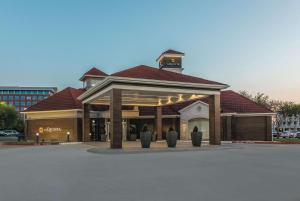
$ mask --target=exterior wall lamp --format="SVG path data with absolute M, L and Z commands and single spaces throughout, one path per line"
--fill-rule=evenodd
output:
M 68 130 L 67 135 L 67 142 L 70 142 L 70 132 Z
M 36 144 L 39 144 L 39 140 L 40 142 L 39 137 L 39 133 L 36 133 Z

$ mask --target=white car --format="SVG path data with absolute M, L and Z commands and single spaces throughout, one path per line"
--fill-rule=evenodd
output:
M 289 138 L 290 136 L 290 132 L 289 131 L 285 131 L 281 133 L 281 137 L 284 138 Z
M 15 130 L 14 130 L 5 130 L 3 131 L 6 137 L 7 136 L 17 136 L 21 134 L 17 131 Z
M 0 136 L 5 136 L 5 135 L 4 131 L 0 131 Z
M 295 131 L 291 131 L 290 134 L 290 138 L 296 138 L 297 137 L 297 133 L 299 132 Z

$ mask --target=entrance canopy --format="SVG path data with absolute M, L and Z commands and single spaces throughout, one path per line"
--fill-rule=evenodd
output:
M 155 80 L 143 79 L 129 78 L 109 76 L 92 88 L 87 91 L 79 97 L 83 104 L 93 104 L 110 105 L 111 94 L 111 90 L 116 89 L 120 89 L 122 97 L 122 105 L 145 106 L 160 106 L 182 102 L 206 97 L 210 95 L 220 95 L 220 90 L 228 87 L 227 85 L 219 84 L 207 84 L 193 83 L 181 82 L 167 81 Z

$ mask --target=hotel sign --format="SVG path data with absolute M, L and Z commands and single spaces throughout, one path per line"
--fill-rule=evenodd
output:
M 40 127 L 39 129 L 39 133 L 43 134 L 44 133 L 58 133 L 62 132 L 62 129 L 58 127 L 47 127 L 43 128 L 45 127 Z

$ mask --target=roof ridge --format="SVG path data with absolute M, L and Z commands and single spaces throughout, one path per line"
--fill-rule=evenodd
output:
M 111 74 L 111 76 L 128 77 L 144 79 L 157 80 L 174 81 L 192 83 L 208 84 L 225 85 L 225 84 L 206 79 L 190 75 L 179 73 L 172 72 L 154 67 L 146 65 L 137 65 L 139 66 L 130 67 L 120 71 Z M 148 69 L 148 72 L 144 72 L 142 71 L 147 71 Z M 140 68 L 140 70 L 136 70 Z

